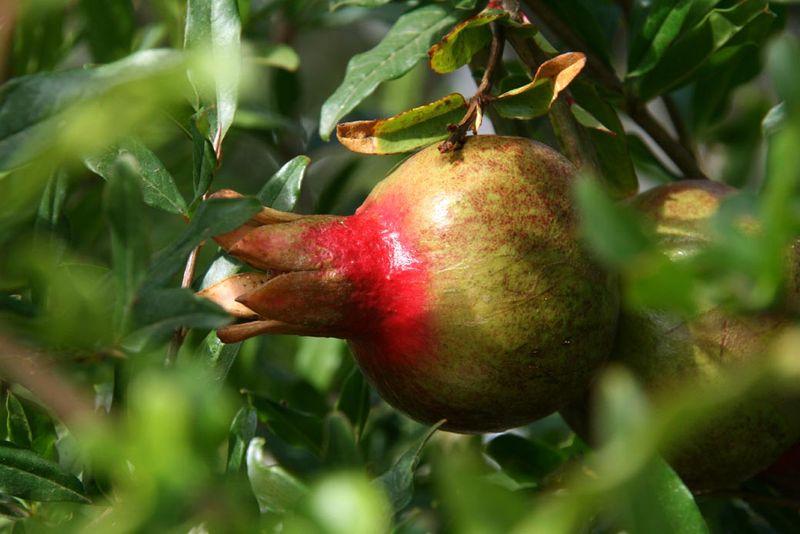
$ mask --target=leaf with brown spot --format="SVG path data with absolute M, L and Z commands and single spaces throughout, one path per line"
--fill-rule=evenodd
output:
M 510 18 L 508 12 L 496 9 L 487 9 L 465 20 L 457 25 L 438 42 L 431 47 L 428 52 L 430 68 L 436 72 L 442 74 L 454 71 L 466 64 L 472 59 L 473 55 L 482 49 L 491 41 L 492 35 L 489 24 L 497 20 Z
M 532 119 L 546 114 L 560 93 L 569 86 L 582 70 L 587 62 L 584 54 L 576 52 L 570 52 L 558 56 L 545 62 L 540 66 L 531 82 L 525 85 L 501 94 L 494 102 L 495 109 L 504 117 L 518 119 Z
M 444 139 L 449 135 L 448 126 L 458 122 L 466 111 L 466 101 L 462 95 L 454 93 L 436 101 L 404 112 L 386 119 L 345 123 L 338 125 L 337 136 L 340 142 L 351 151 L 366 154 L 392 154 L 412 151 Z

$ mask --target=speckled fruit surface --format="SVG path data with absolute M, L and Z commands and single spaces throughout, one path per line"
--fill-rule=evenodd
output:
M 385 400 L 417 420 L 432 423 L 446 418 L 445 429 L 463 432 L 495 431 L 517 426 L 549 414 L 580 395 L 595 370 L 610 352 L 617 320 L 618 302 L 616 282 L 597 267 L 576 239 L 576 221 L 571 192 L 575 168 L 549 147 L 521 138 L 482 136 L 470 138 L 461 151 L 441 155 L 434 145 L 409 158 L 375 188 L 353 217 L 297 216 L 266 210 L 247 226 L 217 239 L 231 253 L 265 272 L 226 280 L 203 293 L 240 317 L 254 320 L 222 329 L 218 334 L 226 342 L 270 332 L 346 337 L 360 367 Z
M 700 385 L 716 383 L 726 371 L 765 355 L 772 341 L 789 321 L 777 315 L 736 316 L 718 309 L 709 309 L 688 321 L 654 310 L 639 312 L 623 310 L 612 360 L 623 364 L 634 372 L 650 394 L 664 396 L 694 381 Z M 686 443 L 665 453 L 672 466 L 693 489 L 706 490 L 733 486 L 768 466 L 800 436 L 800 404 L 798 400 L 781 397 L 774 391 L 761 396 L 744 400 L 734 409 L 708 423 Z M 655 229 L 666 254 L 676 259 L 693 253 L 708 240 L 707 221 L 717 210 L 722 199 L 735 190 L 727 186 L 709 181 L 684 181 L 659 187 L 638 196 L 632 203 L 655 224 Z M 579 433 L 586 433 L 586 406 L 584 401 L 561 412 Z

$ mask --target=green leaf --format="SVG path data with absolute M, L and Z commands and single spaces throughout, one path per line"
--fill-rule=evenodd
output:
M 217 336 L 216 332 L 212 331 L 206 337 L 201 344 L 198 356 L 199 360 L 210 367 L 213 376 L 216 381 L 221 383 L 225 380 L 241 348 L 242 343 L 225 344 Z
M 357 6 L 369 8 L 373 8 L 387 4 L 395 0 L 329 0 L 329 9 L 333 11 L 341 7 L 348 6 Z
M 432 46 L 428 52 L 430 68 L 436 72 L 442 74 L 454 71 L 466 64 L 472 59 L 473 55 L 485 47 L 492 40 L 492 34 L 489 27 L 490 23 L 509 16 L 504 10 L 487 9 L 474 16 L 462 21 L 451 30 L 437 43 Z
M 628 493 L 631 513 L 630 524 L 633 532 L 653 532 L 663 530 L 669 532 L 678 532 L 690 534 L 707 534 L 709 530 L 691 492 L 668 464 L 660 458 L 656 458 L 644 471 Z
M 91 171 L 109 181 L 113 179 L 119 162 L 123 161 L 131 173 L 138 178 L 142 188 L 143 200 L 149 205 L 171 213 L 186 215 L 187 207 L 184 199 L 180 193 L 173 178 L 155 154 L 135 138 L 127 138 L 101 154 L 86 158 L 85 163 Z
M 354 367 L 343 384 L 341 392 L 336 404 L 336 410 L 340 411 L 345 414 L 353 426 L 356 438 L 359 441 L 361 436 L 370 412 L 370 387 L 364 378 L 363 375 L 358 367 Z
M 426 430 L 416 441 L 395 463 L 390 469 L 375 479 L 375 483 L 382 487 L 388 496 L 393 509 L 397 512 L 405 508 L 410 502 L 413 494 L 414 476 L 423 448 L 432 436 L 445 421 L 441 421 Z
M 179 271 L 193 249 L 200 243 L 213 237 L 236 229 L 247 221 L 262 208 L 257 199 L 244 197 L 244 198 L 229 199 L 213 198 L 201 204 L 184 233 L 175 241 L 158 255 L 151 265 L 142 288 L 144 290 L 162 287 Z
M 690 81 L 699 68 L 705 64 L 713 54 L 729 43 L 739 32 L 758 19 L 768 7 L 766 0 L 744 0 L 729 8 L 714 9 L 695 26 L 685 32 L 671 44 L 651 69 L 643 73 L 632 73 L 626 78 L 641 98 L 647 100 L 670 91 L 675 88 Z
M 81 12 L 85 21 L 87 38 L 92 55 L 96 62 L 103 63 L 120 59 L 131 52 L 136 21 L 132 0 L 80 0 Z
M 250 58 L 251 62 L 257 65 L 278 68 L 292 72 L 297 71 L 300 65 L 300 58 L 296 51 L 290 46 L 282 43 L 268 43 L 259 48 L 254 56 Z
M 570 91 L 576 102 L 571 108 L 574 115 L 579 108 L 591 114 L 591 118 L 584 117 L 578 112 L 578 121 L 588 128 L 588 135 L 595 148 L 605 184 L 611 194 L 618 199 L 625 198 L 636 193 L 639 186 L 632 159 L 625 130 L 615 109 L 608 101 L 600 96 L 594 86 L 586 82 L 577 81 L 570 86 Z M 610 131 L 611 135 L 605 131 Z
M 216 110 L 212 119 L 211 139 L 213 146 L 219 147 L 234 119 L 238 102 L 242 55 L 241 44 L 241 24 L 236 0 L 189 0 L 187 8 L 185 39 L 185 48 L 212 53 L 214 68 L 213 76 L 214 80 L 213 98 L 211 89 L 199 85 L 195 86 L 198 99 L 195 107 Z M 189 73 L 194 82 L 198 84 L 196 73 Z
M 399 18 L 393 27 L 380 43 L 370 51 L 354 56 L 349 62 L 344 81 L 325 103 L 321 110 L 319 133 L 324 140 L 328 140 L 338 121 L 351 111 L 383 82 L 400 77 L 426 56 L 428 48 L 448 28 L 458 21 L 458 14 L 454 9 L 438 5 L 426 5 L 412 10 Z
M 263 438 L 253 438 L 248 445 L 246 458 L 247 472 L 253 492 L 259 505 L 261 512 L 284 513 L 292 509 L 296 503 L 308 493 L 308 488 L 300 481 L 275 463 L 272 459 L 267 457 L 263 448 L 265 442 Z
M 595 0 L 541 0 L 541 3 L 546 4 L 555 14 L 561 20 L 569 24 L 571 30 L 578 35 L 588 48 L 606 64 L 610 64 L 609 56 L 613 37 L 619 24 L 619 15 L 606 6 L 607 2 Z
M 244 406 L 238 411 L 231 424 L 228 440 L 228 448 L 227 473 L 235 473 L 241 471 L 246 465 L 246 457 L 248 446 L 255 436 L 258 421 L 256 410 L 250 406 Z
M 62 114 L 80 103 L 98 104 L 105 98 L 136 89 L 139 94 L 150 94 L 145 91 L 160 88 L 156 82 L 168 80 L 177 82 L 177 78 L 173 78 L 184 63 L 182 55 L 170 50 L 149 50 L 131 55 L 122 60 L 98 67 L 45 73 L 12 79 L 0 89 L 0 171 L 8 170 L 23 164 L 51 149 L 66 131 L 62 123 L 65 119 Z M 102 145 L 104 139 L 90 139 L 94 145 Z
M 69 51 L 73 40 L 68 34 L 66 21 L 67 9 L 72 7 L 66 2 L 33 2 L 17 3 L 19 7 L 10 48 L 9 67 L 14 76 L 21 76 L 51 70 L 58 64 Z
M 628 208 L 615 203 L 595 180 L 583 179 L 577 182 L 575 194 L 582 217 L 581 221 L 582 233 L 599 258 L 608 264 L 623 267 L 643 253 L 652 249 L 653 245 L 649 237 L 644 231 L 638 217 Z
M 260 418 L 264 421 L 277 436 L 291 444 L 303 447 L 319 456 L 322 452 L 323 424 L 319 417 L 288 407 L 262 396 L 253 396 L 253 404 L 257 410 Z
M 322 457 L 327 467 L 347 469 L 363 466 L 363 460 L 358 446 L 354 429 L 348 418 L 342 412 L 334 411 L 326 416 L 323 423 L 323 450 Z
M 264 205 L 282 211 L 289 211 L 293 210 L 298 200 L 306 170 L 311 161 L 307 156 L 297 156 L 288 162 L 269 180 L 264 185 L 257 195 L 258 200 Z
M 7 424 L 7 434 L 8 440 L 23 449 L 30 449 L 33 439 L 33 437 L 27 416 L 22 405 L 14 394 L 9 391 L 6 395 L 6 401 L 5 405 L 7 416 L 6 422 Z
M 540 483 L 545 477 L 553 472 L 567 460 L 563 454 L 541 441 L 526 438 L 513 434 L 503 434 L 493 439 L 487 444 L 486 453 L 499 464 L 504 473 L 521 483 Z
M 46 230 L 52 232 L 56 230 L 62 222 L 62 214 L 67 195 L 67 190 L 69 183 L 69 177 L 63 169 L 57 169 L 48 180 L 38 208 L 35 226 L 37 230 L 41 231 Z
M 56 464 L 41 457 L 31 451 L 18 448 L 9 443 L 0 442 L 0 492 L 17 497 L 37 501 L 66 501 L 82 503 L 88 503 L 89 499 L 85 498 L 83 486 L 80 481 L 72 475 L 66 472 Z
M 162 336 L 167 336 L 179 328 L 194 328 L 215 329 L 230 323 L 232 319 L 222 308 L 207 299 L 198 296 L 189 288 L 171 288 L 167 289 L 153 288 L 139 293 L 133 308 L 133 318 L 139 329 L 133 333 L 126 344 L 133 349 L 151 337 L 157 339 Z
M 786 108 L 785 103 L 782 102 L 772 107 L 762 121 L 762 131 L 764 137 L 768 137 L 780 131 L 784 127 L 786 120 Z
M 531 82 L 521 87 L 507 91 L 496 98 L 492 105 L 502 117 L 524 120 L 532 119 L 546 114 L 560 93 L 569 86 L 582 70 L 586 63 L 586 57 L 581 53 L 566 53 L 555 57 L 545 62 L 540 66 Z
M 209 189 L 212 183 L 217 164 L 217 157 L 213 146 L 207 137 L 210 137 L 199 130 L 196 120 L 190 120 L 190 131 L 192 139 L 192 172 L 194 191 L 193 203 L 199 201 L 202 197 Z
M 632 3 L 631 21 L 632 26 L 628 62 L 629 77 L 639 76 L 652 69 L 679 33 L 695 0 L 637 0 Z M 718 0 L 700 0 L 706 11 L 710 10 Z
M 448 126 L 459 122 L 466 111 L 466 102 L 461 94 L 451 94 L 439 100 L 407 111 L 387 119 L 368 121 L 360 121 L 340 124 L 337 128 L 337 138 L 345 147 L 354 152 L 369 154 L 394 154 L 412 151 L 438 141 L 446 139 L 449 135 Z

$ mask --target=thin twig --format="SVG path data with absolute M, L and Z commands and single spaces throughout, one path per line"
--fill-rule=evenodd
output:
M 193 281 L 196 267 L 197 258 L 201 250 L 205 243 L 202 242 L 192 250 L 187 259 L 181 283 L 181 288 L 190 288 Z M 166 367 L 171 367 L 174 363 L 178 353 L 188 333 L 188 329 L 183 327 L 176 330 L 170 343 L 164 363 Z M 204 202 L 207 198 L 208 194 L 206 191 L 201 198 Z
M 707 179 L 691 151 L 670 135 L 667 131 L 652 115 L 643 102 L 629 95 L 616 73 L 598 56 L 586 44 L 572 29 L 569 25 L 562 21 L 552 9 L 541 0 L 524 0 L 525 3 L 537 17 L 557 35 L 566 45 L 574 50 L 584 52 L 587 56 L 587 70 L 595 79 L 624 100 L 623 109 L 661 148 L 676 165 L 687 179 Z
M 492 99 L 491 91 L 494 77 L 498 66 L 501 62 L 504 49 L 505 37 L 502 25 L 491 23 L 492 38 L 488 62 L 481 82 L 473 96 L 469 101 L 466 114 L 458 124 L 450 127 L 451 135 L 439 147 L 440 152 L 445 153 L 460 149 L 463 145 L 470 130 L 477 134 L 477 120 L 484 108 Z

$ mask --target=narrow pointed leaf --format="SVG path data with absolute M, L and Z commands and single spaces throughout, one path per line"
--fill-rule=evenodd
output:
M 289 211 L 293 210 L 298 200 L 306 170 L 311 161 L 307 156 L 298 156 L 285 164 L 262 188 L 256 197 L 264 206 L 283 211 Z
M 107 180 L 112 180 L 117 170 L 116 166 L 120 160 L 124 160 L 129 169 L 138 179 L 142 188 L 143 199 L 149 205 L 176 214 L 186 214 L 187 210 L 186 202 L 179 191 L 173 178 L 155 154 L 136 138 L 128 138 L 98 155 L 90 157 L 85 160 L 87 166 L 91 171 Z
M 255 438 L 250 441 L 247 451 L 247 471 L 250 482 L 261 512 L 284 513 L 292 509 L 297 502 L 308 493 L 308 488 L 300 481 L 277 464 L 264 453 L 264 438 Z
M 455 9 L 439 5 L 426 5 L 415 9 L 400 17 L 390 31 L 376 47 L 369 51 L 355 56 L 350 60 L 343 82 L 331 97 L 324 104 L 321 112 L 319 132 L 324 141 L 328 139 L 337 122 L 351 111 L 377 88 L 383 82 L 400 77 L 426 56 L 428 48 L 436 41 L 445 30 L 457 22 L 459 15 Z
M 18 448 L 6 442 L 0 442 L 0 492 L 17 497 L 37 501 L 66 501 L 82 503 L 88 503 L 89 499 L 84 495 L 84 489 L 82 483 L 74 476 L 66 472 L 57 464 L 44 459 L 31 451 Z
M 255 436 L 257 424 L 257 414 L 254 408 L 250 406 L 244 406 L 238 411 L 231 424 L 228 441 L 227 473 L 239 472 L 246 464 L 246 456 L 248 446 Z
M 395 511 L 399 511 L 406 507 L 411 500 L 413 492 L 413 484 L 415 471 L 418 464 L 422 450 L 432 436 L 445 421 L 441 421 L 431 427 L 419 438 L 417 442 L 404 453 L 390 469 L 375 479 L 376 483 L 384 488 Z

